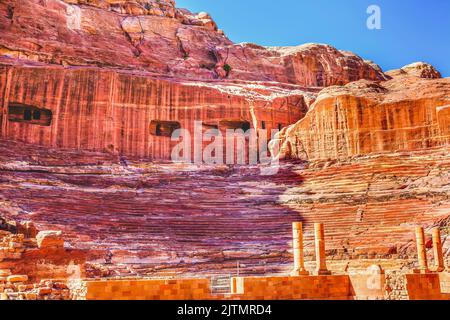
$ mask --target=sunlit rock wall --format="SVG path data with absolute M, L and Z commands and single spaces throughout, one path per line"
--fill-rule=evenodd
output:
M 406 77 L 379 83 L 361 81 L 352 83 L 342 87 L 330 87 L 322 91 L 306 116 L 296 124 L 284 130 L 280 135 L 283 146 L 281 156 L 313 160 L 318 159 L 343 159 L 349 157 L 373 153 L 403 151 L 423 149 L 449 144 L 450 138 L 449 116 L 450 112 L 450 79 L 439 79 L 431 80 L 414 77 Z
M 202 132 L 210 128 L 222 129 L 220 124 L 227 120 L 248 123 L 249 127 L 262 128 L 262 120 L 267 130 L 276 129 L 294 123 L 302 117 L 307 110 L 307 106 L 303 96 L 310 93 L 294 90 L 280 90 L 276 93 L 261 94 L 256 90 L 237 85 L 232 86 L 217 84 L 170 81 L 127 73 L 95 68 L 78 68 L 15 66 L 3 65 L 0 74 L 2 94 L 2 120 L 1 133 L 3 137 L 26 142 L 55 147 L 109 152 L 119 154 L 157 159 L 170 159 L 171 151 L 178 141 L 171 141 L 171 134 L 158 136 L 151 127 L 152 121 L 168 121 L 176 123 L 194 135 L 194 121 L 202 121 L 207 125 Z M 26 119 L 26 107 L 30 108 L 30 119 Z M 35 109 L 40 111 L 39 120 L 34 116 Z
M 352 53 L 341 51 L 326 45 L 310 44 L 297 47 L 269 48 L 248 44 L 233 45 L 207 13 L 192 14 L 188 10 L 174 8 L 174 1 L 86 1 L 68 0 L 64 2 L 57 0 L 5 0 L 0 3 L 0 55 L 8 56 L 53 64 L 110 67 L 145 71 L 182 78 L 201 79 L 232 79 L 286 82 L 306 86 L 326 86 L 336 84 L 344 84 L 358 79 L 381 80 L 387 78 L 378 67 Z

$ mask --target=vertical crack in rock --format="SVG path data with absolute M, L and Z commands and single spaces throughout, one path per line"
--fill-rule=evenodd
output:
M 181 28 L 178 28 L 175 35 L 177 43 L 178 49 L 181 53 L 181 57 L 186 60 L 189 58 L 189 52 L 185 49 L 179 33 Z
M 140 57 L 142 53 L 142 49 L 140 47 L 143 41 L 145 36 L 145 32 L 143 28 L 139 17 L 134 17 L 130 16 L 125 18 L 121 21 L 120 26 L 127 40 L 132 46 L 134 48 L 133 53 L 136 58 Z

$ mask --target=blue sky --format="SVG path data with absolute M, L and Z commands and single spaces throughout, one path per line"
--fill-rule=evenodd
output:
M 177 6 L 189 9 L 194 12 L 206 11 L 210 13 L 214 19 L 233 42 L 250 42 L 270 46 L 279 46 L 296 45 L 309 42 L 325 43 L 330 44 L 340 49 L 352 51 L 366 59 L 373 60 L 386 71 L 397 68 L 416 61 L 424 61 L 432 64 L 445 76 L 450 76 L 450 0 L 444 0 L 277 0 L 177 0 Z M 369 30 L 365 24 L 369 16 L 365 11 L 373 3 L 381 8 L 381 30 Z

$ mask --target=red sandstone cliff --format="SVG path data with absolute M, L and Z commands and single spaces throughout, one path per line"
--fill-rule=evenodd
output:
M 326 159 L 344 159 L 355 156 L 381 152 L 391 152 L 423 149 L 450 144 L 450 78 L 441 79 L 439 73 L 429 65 L 415 64 L 390 73 L 394 78 L 385 82 L 358 81 L 342 86 L 333 86 L 322 90 L 304 118 L 294 125 L 284 129 L 279 135 L 280 140 L 283 145 L 281 157 L 298 158 L 309 160 Z
M 157 160 L 168 160 L 174 145 L 169 136 L 155 137 L 152 124 L 180 127 L 193 131 L 194 120 L 201 120 L 209 126 L 227 129 L 219 123 L 226 121 L 238 121 L 256 128 L 276 129 L 290 125 L 303 117 L 320 88 L 362 79 L 381 80 L 389 78 L 376 66 L 351 53 L 338 50 L 326 45 L 311 44 L 287 48 L 269 48 L 248 44 L 233 44 L 219 29 L 207 13 L 193 14 L 186 10 L 175 8 L 175 1 L 84 1 L 34 0 L 16 1 L 9 0 L 0 2 L 0 105 L 2 109 L 0 117 L 0 135 L 6 138 L 55 147 L 68 148 L 117 153 Z M 39 114 L 39 121 L 26 114 Z
M 89 65 L 147 71 L 155 73 L 193 79 L 210 79 L 221 78 L 286 82 L 307 86 L 325 86 L 335 84 L 343 84 L 363 78 L 377 80 L 386 78 L 380 69 L 351 53 L 340 51 L 325 45 L 307 45 L 291 48 L 267 48 L 249 44 L 234 45 L 218 28 L 209 15 L 205 13 L 195 14 L 174 7 L 174 1 L 130 1 L 20 0 L 5 0 L 0 3 L 0 54 L 53 64 L 85 66 Z M 230 65 L 231 71 L 224 70 L 224 65 Z

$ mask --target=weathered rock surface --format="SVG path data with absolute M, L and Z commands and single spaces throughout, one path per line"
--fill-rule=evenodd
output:
M 194 121 L 203 121 L 207 128 L 227 129 L 219 123 L 226 121 L 246 122 L 253 128 L 279 129 L 294 123 L 303 117 L 321 88 L 333 85 L 342 85 L 359 79 L 380 80 L 387 79 L 379 67 L 351 53 L 338 50 L 326 45 L 308 44 L 297 47 L 279 47 L 267 48 L 249 44 L 235 45 L 222 34 L 207 13 L 193 14 L 186 10 L 176 9 L 174 1 L 69 1 L 49 0 L 44 2 L 35 0 L 16 1 L 7 0 L 0 3 L 0 84 L 0 135 L 5 138 L 55 147 L 107 152 L 156 160 L 169 160 L 176 142 L 170 141 L 170 133 L 162 137 L 155 133 L 162 122 L 194 132 Z M 31 114 L 36 111 L 40 120 L 32 119 Z
M 212 127 L 225 130 L 226 126 L 220 124 L 226 121 L 238 121 L 245 122 L 256 128 L 261 128 L 263 121 L 267 130 L 283 127 L 296 122 L 304 116 L 310 103 L 315 97 L 316 90 L 288 84 L 276 86 L 265 83 L 237 82 L 197 82 L 157 78 L 144 73 L 120 71 L 104 68 L 79 68 L 30 64 L 22 61 L 14 61 L 0 57 L 0 106 L 2 110 L 0 121 L 0 135 L 6 138 L 55 147 L 107 152 L 157 160 L 171 160 L 171 150 L 179 143 L 171 140 L 171 136 L 159 136 L 152 130 L 151 123 L 166 121 L 176 122 L 180 127 L 188 130 L 194 140 L 194 129 L 195 121 L 203 121 L 205 125 L 203 132 Z M 20 108 L 39 108 L 40 113 L 49 114 L 48 122 L 26 121 Z M 18 119 L 11 115 L 15 109 L 19 107 Z
M 448 231 L 450 201 L 450 163 L 448 147 L 361 157 L 341 162 L 283 163 L 278 174 L 271 176 L 261 176 L 257 168 L 200 167 L 170 164 L 146 164 L 130 161 L 125 168 L 118 159 L 105 154 L 61 151 L 12 142 L 2 141 L 0 145 L 1 172 L 0 195 L 2 199 L 1 216 L 31 219 L 42 229 L 63 229 L 67 242 L 75 248 L 89 250 L 89 263 L 100 265 L 91 275 L 158 275 L 234 273 L 239 261 L 241 274 L 258 274 L 278 272 L 289 272 L 292 267 L 291 244 L 291 222 L 304 221 L 307 261 L 313 260 L 313 222 L 325 223 L 327 253 L 330 267 L 337 272 L 376 262 L 389 269 L 412 265 L 416 260 L 414 229 L 415 225 L 423 225 L 428 229 L 438 225 L 442 227 L 445 254 L 448 260 L 450 251 Z M 308 261 L 308 269 L 314 265 Z
M 326 45 L 309 45 L 296 48 L 265 48 L 249 44 L 235 45 L 223 35 L 209 15 L 205 13 L 193 14 L 186 10 L 174 8 L 174 1 L 70 1 L 49 0 L 45 1 L 31 0 L 5 0 L 0 3 L 0 54 L 53 64 L 84 66 L 89 65 L 146 71 L 183 78 L 206 79 L 222 78 L 287 82 L 305 86 L 325 86 L 335 84 L 344 84 L 361 78 L 375 80 L 380 80 L 386 78 L 380 70 L 353 54 L 340 51 Z M 231 66 L 231 72 L 224 72 L 224 64 Z
M 386 72 L 386 75 L 391 77 L 408 76 L 414 76 L 422 78 L 433 79 L 437 79 L 442 77 L 439 71 L 438 71 L 431 65 L 427 63 L 421 62 L 418 62 L 405 66 L 397 70 L 393 70 Z
M 338 50 L 328 45 L 316 44 L 306 44 L 296 47 L 262 47 L 252 44 L 238 44 L 229 46 L 221 47 L 217 50 L 219 66 L 228 65 L 232 68 L 231 78 L 285 82 L 311 87 L 325 87 L 333 85 L 341 85 L 361 79 L 376 80 L 383 80 L 387 79 L 378 66 L 374 66 L 352 53 Z
M 450 79 L 425 79 L 421 77 L 411 76 L 396 77 L 391 80 L 383 82 L 358 81 L 342 86 L 335 86 L 327 88 L 321 91 L 306 116 L 296 124 L 284 129 L 279 135 L 280 140 L 283 145 L 281 155 L 283 157 L 312 160 L 319 159 L 344 159 L 355 156 L 383 152 L 390 152 L 414 150 L 446 145 L 450 144 Z

